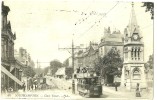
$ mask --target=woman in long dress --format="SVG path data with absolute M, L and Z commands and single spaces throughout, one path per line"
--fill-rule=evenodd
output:
M 136 90 L 136 97 L 141 97 L 140 91 L 140 87 L 139 83 L 137 83 Z

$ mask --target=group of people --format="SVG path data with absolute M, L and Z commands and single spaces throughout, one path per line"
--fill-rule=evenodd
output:
M 9 92 L 10 93 L 14 91 L 12 86 L 11 86 L 8 88 L 6 88 L 6 87 L 2 85 L 1 88 L 1 93 L 8 93 Z

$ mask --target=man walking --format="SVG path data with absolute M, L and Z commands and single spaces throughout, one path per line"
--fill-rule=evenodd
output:
M 25 91 L 26 86 L 24 82 L 22 87 L 24 92 L 25 92 Z
M 116 81 L 115 82 L 115 91 L 118 91 L 117 87 L 118 85 Z

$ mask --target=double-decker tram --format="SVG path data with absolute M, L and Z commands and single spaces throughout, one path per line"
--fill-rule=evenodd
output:
M 100 97 L 102 94 L 102 90 L 101 77 L 100 76 L 92 75 L 88 74 L 90 73 L 81 73 L 77 74 L 77 91 L 78 91 L 80 95 L 87 97 Z

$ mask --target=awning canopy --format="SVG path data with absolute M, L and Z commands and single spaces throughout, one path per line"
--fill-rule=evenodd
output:
M 5 68 L 1 65 L 1 71 L 4 73 L 13 80 L 17 83 L 22 86 L 24 84 L 22 82 L 13 75 Z
M 56 75 L 65 75 L 65 68 L 63 67 L 64 68 L 59 68 L 55 74 Z

